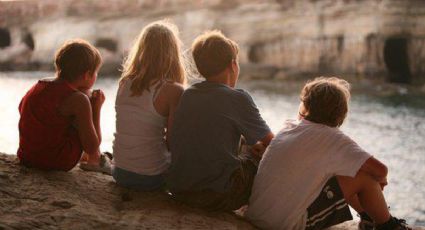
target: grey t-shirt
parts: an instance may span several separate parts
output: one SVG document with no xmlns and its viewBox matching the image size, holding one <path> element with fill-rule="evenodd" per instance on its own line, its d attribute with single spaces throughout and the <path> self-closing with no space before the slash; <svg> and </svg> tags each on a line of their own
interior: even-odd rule
<svg viewBox="0 0 425 230">
<path fill-rule="evenodd" d="M 210 189 L 220 192 L 225 191 L 228 186 L 229 177 L 240 164 L 237 156 L 241 135 L 245 137 L 247 144 L 252 145 L 266 136 L 270 131 L 249 94 L 243 90 L 230 88 L 226 85 L 204 81 L 196 84 L 186 90 L 182 96 L 180 104 L 175 114 L 170 143 L 172 162 L 166 177 L 167 184 L 172 191 L 196 191 Z"/>
</svg>

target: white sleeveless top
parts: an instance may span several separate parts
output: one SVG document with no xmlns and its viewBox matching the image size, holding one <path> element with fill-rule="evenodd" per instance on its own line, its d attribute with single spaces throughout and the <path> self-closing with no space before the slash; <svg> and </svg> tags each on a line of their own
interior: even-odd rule
<svg viewBox="0 0 425 230">
<path fill-rule="evenodd" d="M 157 175 L 162 173 L 169 167 L 170 161 L 170 154 L 167 149 L 164 137 L 164 127 L 166 127 L 166 118 L 159 114 L 155 109 L 153 104 L 155 99 L 156 84 L 150 87 L 150 93 L 146 89 L 141 96 L 130 96 L 131 92 L 130 87 L 133 80 L 125 80 L 118 89 L 115 105 L 116 115 L 116 127 L 115 138 L 113 142 L 114 165 L 125 170 L 144 175 Z"/>
</svg>

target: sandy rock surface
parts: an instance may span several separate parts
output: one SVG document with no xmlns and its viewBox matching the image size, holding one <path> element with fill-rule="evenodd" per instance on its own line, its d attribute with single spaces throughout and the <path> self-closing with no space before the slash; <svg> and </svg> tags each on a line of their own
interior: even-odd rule
<svg viewBox="0 0 425 230">
<path fill-rule="evenodd" d="M 69 172 L 47 172 L 20 166 L 15 156 L 0 153 L 0 229 L 147 229 L 257 229 L 232 213 L 212 213 L 188 207 L 171 200 L 165 193 L 142 193 L 118 187 L 110 176 L 98 173 L 86 172 L 76 168 Z M 348 222 L 332 229 L 356 229 L 356 222 Z"/>
</svg>

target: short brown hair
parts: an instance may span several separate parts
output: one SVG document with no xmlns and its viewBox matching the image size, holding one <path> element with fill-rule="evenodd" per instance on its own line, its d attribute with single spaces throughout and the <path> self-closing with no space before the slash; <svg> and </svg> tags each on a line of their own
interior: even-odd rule
<svg viewBox="0 0 425 230">
<path fill-rule="evenodd" d="M 301 101 L 303 104 L 305 111 L 300 111 L 301 116 L 310 121 L 327 125 L 333 127 L 339 127 L 343 123 L 348 111 L 348 104 L 350 97 L 350 86 L 347 81 L 334 77 L 327 78 L 323 77 L 319 77 L 307 83 L 302 90 L 300 97 Z"/>
<path fill-rule="evenodd" d="M 232 60 L 236 59 L 239 51 L 238 45 L 233 41 L 224 36 L 220 31 L 215 30 L 213 31 L 208 31 L 197 37 L 192 44 L 192 54 L 197 68 L 199 72 L 203 77 L 207 78 L 218 74 L 228 67 Z"/>
<path fill-rule="evenodd" d="M 71 82 L 76 80 L 80 76 L 88 71 L 92 75 L 101 64 L 102 60 L 99 51 L 93 46 L 86 41 L 81 39 L 73 39 L 65 42 L 55 54 L 55 66 L 57 73 L 58 78 L 64 79 Z"/>
</svg>

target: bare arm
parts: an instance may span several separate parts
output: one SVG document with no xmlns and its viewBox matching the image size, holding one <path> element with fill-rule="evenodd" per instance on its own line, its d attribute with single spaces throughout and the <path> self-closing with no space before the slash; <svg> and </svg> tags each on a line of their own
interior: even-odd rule
<svg viewBox="0 0 425 230">
<path fill-rule="evenodd" d="M 262 139 L 252 146 L 251 151 L 251 153 L 255 155 L 260 157 L 261 158 L 267 147 L 270 143 L 274 136 L 275 135 L 271 132 L 270 132 Z"/>
<path fill-rule="evenodd" d="M 90 101 L 93 114 L 93 121 L 94 127 L 96 131 L 97 137 L 100 144 L 102 140 L 100 121 L 101 109 L 101 108 L 105 99 L 104 93 L 100 90 L 94 90 L 91 97 L 90 96 Z"/>
<path fill-rule="evenodd" d="M 93 117 L 92 108 L 89 98 L 85 95 L 79 92 L 72 95 L 67 101 L 67 106 L 66 110 L 70 115 L 75 117 L 75 121 L 81 143 L 84 151 L 91 156 L 97 156 L 100 143 L 93 121 Z"/>
<path fill-rule="evenodd" d="M 274 138 L 274 134 L 271 132 L 267 134 L 264 138 L 259 141 L 266 147 L 270 144 L 271 140 Z"/>
<path fill-rule="evenodd" d="M 169 98 L 168 114 L 167 125 L 166 140 L 168 149 L 169 147 L 169 143 L 171 132 L 170 132 L 172 128 L 173 125 L 175 112 L 179 104 L 181 95 L 182 95 L 184 90 L 182 86 L 178 85 L 174 85 L 170 91 Z"/>
<path fill-rule="evenodd" d="M 170 132 L 172 128 L 174 119 L 174 115 L 177 108 L 179 104 L 181 95 L 182 95 L 184 90 L 183 86 L 177 83 L 163 83 L 165 84 L 162 88 L 159 94 L 154 103 L 154 106 L 158 113 L 167 118 L 166 134 L 166 144 L 169 149 Z"/>
</svg>

